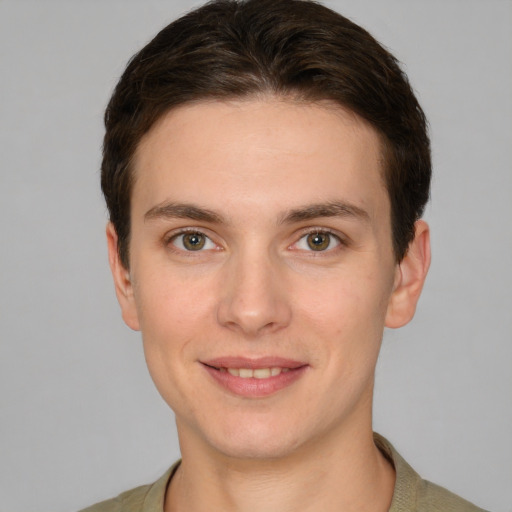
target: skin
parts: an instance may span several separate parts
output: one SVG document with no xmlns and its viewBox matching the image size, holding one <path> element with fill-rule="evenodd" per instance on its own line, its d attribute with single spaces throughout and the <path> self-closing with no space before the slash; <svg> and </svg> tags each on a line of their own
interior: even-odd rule
<svg viewBox="0 0 512 512">
<path fill-rule="evenodd" d="M 124 268 L 118 258 L 116 233 L 111 224 L 107 228 L 110 262 L 124 320 L 130 328 L 142 331 L 147 365 L 158 390 L 175 413 L 183 460 L 167 492 L 166 511 L 233 510 L 388 510 L 394 486 L 394 471 L 373 444 L 371 415 L 374 374 L 384 327 L 400 327 L 412 318 L 429 265 L 430 255 L 428 225 L 418 220 L 415 237 L 403 262 L 397 264 L 392 250 L 389 200 L 382 178 L 380 136 L 358 116 L 327 103 L 306 104 L 287 99 L 268 97 L 228 102 L 203 102 L 174 109 L 161 119 L 143 139 L 134 158 L 135 180 L 131 209 L 130 270 Z M 204 361 L 229 356 L 248 358 L 279 357 L 301 362 L 304 371 L 291 384 L 264 396 L 242 396 L 220 385 L 205 368 Z M 318 232 L 327 246 L 314 251 L 308 243 Z M 205 242 L 202 250 L 190 250 L 189 240 Z"/>
</svg>

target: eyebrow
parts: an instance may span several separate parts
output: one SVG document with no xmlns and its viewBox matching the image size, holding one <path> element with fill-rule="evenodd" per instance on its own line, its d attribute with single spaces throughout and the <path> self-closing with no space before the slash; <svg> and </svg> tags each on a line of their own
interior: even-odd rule
<svg viewBox="0 0 512 512">
<path fill-rule="evenodd" d="M 367 211 L 355 205 L 341 201 L 332 201 L 332 202 L 307 205 L 284 213 L 278 220 L 278 224 L 290 224 L 325 217 L 341 217 L 359 219 L 365 222 L 370 222 L 370 216 Z M 164 202 L 149 209 L 144 216 L 144 220 L 165 219 L 181 218 L 217 224 L 221 224 L 226 222 L 223 216 L 211 210 L 191 204 L 185 203 Z"/>
<path fill-rule="evenodd" d="M 224 221 L 223 217 L 217 213 L 207 209 L 190 204 L 166 202 L 153 207 L 145 213 L 144 220 L 165 219 L 170 219 L 177 218 L 188 219 L 212 223 L 223 223 Z"/>
<path fill-rule="evenodd" d="M 358 219 L 368 223 L 370 220 L 370 216 L 367 211 L 355 205 L 341 201 L 334 201 L 326 203 L 321 203 L 308 205 L 302 208 L 294 209 L 289 211 L 281 218 L 280 223 L 292 223 L 326 217 L 342 217 Z"/>
</svg>

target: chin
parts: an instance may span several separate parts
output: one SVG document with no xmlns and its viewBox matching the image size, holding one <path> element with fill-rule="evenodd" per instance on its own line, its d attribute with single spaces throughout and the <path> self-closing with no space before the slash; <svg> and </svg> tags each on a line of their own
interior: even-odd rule
<svg viewBox="0 0 512 512">
<path fill-rule="evenodd" d="M 295 452 L 298 444 L 288 439 L 284 439 L 277 437 L 270 439 L 264 439 L 257 437 L 242 436 L 240 439 L 232 439 L 227 442 L 220 443 L 216 443 L 215 449 L 226 457 L 241 460 L 260 460 L 283 459 Z"/>
<path fill-rule="evenodd" d="M 239 423 L 235 428 L 233 422 L 214 432 L 202 431 L 206 441 L 212 448 L 226 457 L 237 459 L 242 459 L 260 460 L 285 458 L 296 451 L 301 444 L 301 438 L 307 436 L 295 431 L 291 424 L 280 424 L 275 421 L 259 421 L 253 420 Z"/>
</svg>

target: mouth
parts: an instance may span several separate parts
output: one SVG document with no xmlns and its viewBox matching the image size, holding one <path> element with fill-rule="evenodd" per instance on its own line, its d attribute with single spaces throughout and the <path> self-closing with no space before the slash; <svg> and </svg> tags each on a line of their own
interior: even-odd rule
<svg viewBox="0 0 512 512">
<path fill-rule="evenodd" d="M 257 359 L 235 358 L 230 357 L 202 362 L 203 366 L 215 381 L 223 388 L 238 396 L 251 397 L 264 397 L 275 393 L 280 390 L 289 386 L 300 378 L 308 367 L 307 363 L 279 358 L 263 358 Z"/>
<path fill-rule="evenodd" d="M 249 378 L 262 379 L 266 379 L 277 376 L 284 372 L 289 372 L 290 368 L 273 367 L 267 368 L 259 368 L 253 369 L 249 368 L 211 367 L 221 372 L 226 372 L 233 376 L 242 378 L 246 379 Z"/>
</svg>

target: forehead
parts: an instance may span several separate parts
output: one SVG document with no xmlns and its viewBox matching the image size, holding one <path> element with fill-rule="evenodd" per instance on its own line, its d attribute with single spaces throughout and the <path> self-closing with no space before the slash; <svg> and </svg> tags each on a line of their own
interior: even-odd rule
<svg viewBox="0 0 512 512">
<path fill-rule="evenodd" d="M 184 105 L 172 110 L 162 117 L 142 139 L 134 158 L 135 177 L 133 195 L 134 209 L 140 203 L 149 208 L 168 200 L 215 202 L 221 200 L 222 204 L 243 202 L 246 208 L 253 206 L 258 209 L 261 204 L 277 207 L 284 202 L 291 207 L 307 203 L 343 199 L 369 210 L 386 206 L 387 198 L 383 179 L 380 137 L 372 127 L 356 115 L 328 102 L 309 103 L 273 98 L 227 101 L 210 101 Z M 214 207 L 218 204 L 203 204 Z"/>
</svg>

